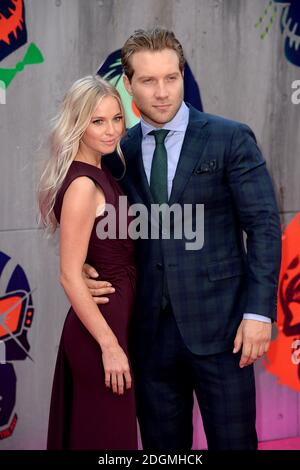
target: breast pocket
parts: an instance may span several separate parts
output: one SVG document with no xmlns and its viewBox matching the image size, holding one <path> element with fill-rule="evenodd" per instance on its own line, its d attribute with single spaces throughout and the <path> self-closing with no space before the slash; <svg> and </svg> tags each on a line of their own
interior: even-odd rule
<svg viewBox="0 0 300 470">
<path fill-rule="evenodd" d="M 215 173 L 218 169 L 218 163 L 216 159 L 212 159 L 204 161 L 203 161 L 195 168 L 193 173 L 196 175 L 206 175 Z"/>
<path fill-rule="evenodd" d="M 194 168 L 192 175 L 186 188 L 187 197 L 191 197 L 193 201 L 207 203 L 212 203 L 215 201 L 219 201 L 225 198 L 226 187 L 223 167 L 219 165 L 218 160 L 210 160 L 202 161 Z"/>
</svg>

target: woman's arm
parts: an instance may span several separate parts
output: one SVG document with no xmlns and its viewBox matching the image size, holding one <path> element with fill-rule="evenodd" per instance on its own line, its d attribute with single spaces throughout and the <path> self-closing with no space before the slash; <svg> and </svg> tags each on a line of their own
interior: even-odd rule
<svg viewBox="0 0 300 470">
<path fill-rule="evenodd" d="M 60 280 L 74 310 L 83 324 L 99 344 L 102 351 L 102 358 L 105 371 L 105 381 L 107 387 L 111 385 L 114 392 L 122 394 L 124 389 L 124 373 L 127 389 L 132 385 L 127 356 L 119 345 L 116 337 L 93 300 L 91 295 L 82 277 L 82 268 L 86 258 L 90 236 L 95 220 L 96 209 L 98 205 L 105 202 L 105 198 L 103 192 L 97 188 L 93 181 L 87 177 L 79 177 L 74 180 L 65 192 L 61 214 L 60 225 Z"/>
</svg>

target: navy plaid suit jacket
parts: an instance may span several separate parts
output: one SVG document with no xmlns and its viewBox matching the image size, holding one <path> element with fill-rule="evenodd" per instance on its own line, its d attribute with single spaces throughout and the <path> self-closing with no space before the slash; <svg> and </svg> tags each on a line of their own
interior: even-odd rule
<svg viewBox="0 0 300 470">
<path fill-rule="evenodd" d="M 188 251 L 185 247 L 186 239 L 152 240 L 140 240 L 136 242 L 138 268 L 137 285 L 137 297 L 133 323 L 133 344 L 135 357 L 143 358 L 154 339 L 160 313 L 164 270 L 167 279 L 169 295 L 177 325 L 186 345 L 193 353 L 203 355 L 217 353 L 232 348 L 236 331 L 244 313 L 248 312 L 269 316 L 272 320 L 276 319 L 277 289 L 281 255 L 281 232 L 278 211 L 271 180 L 251 129 L 246 125 L 219 117 L 200 112 L 190 106 L 190 117 L 173 184 L 169 204 L 204 204 L 204 245 L 199 251 Z M 140 123 L 128 131 L 122 142 L 122 147 L 126 160 L 127 170 L 121 184 L 131 203 L 143 203 L 150 209 L 152 198 L 143 166 L 141 147 L 142 134 Z M 105 158 L 106 165 L 116 174 L 117 168 L 117 158 L 110 156 Z M 247 251 L 244 247 L 243 230 L 247 235 Z"/>
</svg>

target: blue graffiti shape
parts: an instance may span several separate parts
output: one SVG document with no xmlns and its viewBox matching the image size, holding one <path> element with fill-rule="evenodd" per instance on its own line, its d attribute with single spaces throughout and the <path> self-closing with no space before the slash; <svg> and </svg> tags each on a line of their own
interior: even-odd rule
<svg viewBox="0 0 300 470">
<path fill-rule="evenodd" d="M 13 361 L 19 360 L 32 359 L 29 354 L 30 346 L 27 336 L 28 329 L 31 327 L 34 311 L 32 296 L 33 290 L 31 290 L 25 273 L 22 267 L 17 264 L 14 268 L 7 281 L 1 283 L 0 302 L 0 441 L 11 436 L 16 425 L 17 420 L 17 416 L 14 412 L 16 397 L 16 385 L 17 381 L 13 363 Z M 9 264 L 13 262 L 7 254 L 0 252 L 0 280 L 2 281 L 5 276 L 5 270 Z"/>
<path fill-rule="evenodd" d="M 0 427 L 4 426 L 9 422 L 10 418 L 15 406 L 16 398 L 16 382 L 17 380 L 13 365 L 8 363 L 4 364 L 0 364 L 0 398 L 1 396 L 0 404 L 1 402 L 0 411 Z"/>
<path fill-rule="evenodd" d="M 280 25 L 281 31 L 284 37 L 285 45 L 284 43 L 285 50 L 285 54 L 288 61 L 297 66 L 300 66 L 300 0 L 290 0 L 289 2 L 285 2 L 278 0 L 272 0 L 276 3 L 279 3 L 283 4 L 281 16 L 280 21 Z"/>
</svg>

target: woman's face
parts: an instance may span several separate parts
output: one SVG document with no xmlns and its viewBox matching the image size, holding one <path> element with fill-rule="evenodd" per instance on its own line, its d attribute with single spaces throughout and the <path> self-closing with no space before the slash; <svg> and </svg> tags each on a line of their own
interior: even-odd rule
<svg viewBox="0 0 300 470">
<path fill-rule="evenodd" d="M 85 147 L 92 151 L 102 155 L 112 153 L 115 149 L 124 131 L 124 118 L 118 100 L 112 96 L 105 96 L 100 102 L 95 109 L 92 116 L 91 121 L 86 130 L 81 140 Z"/>
</svg>

